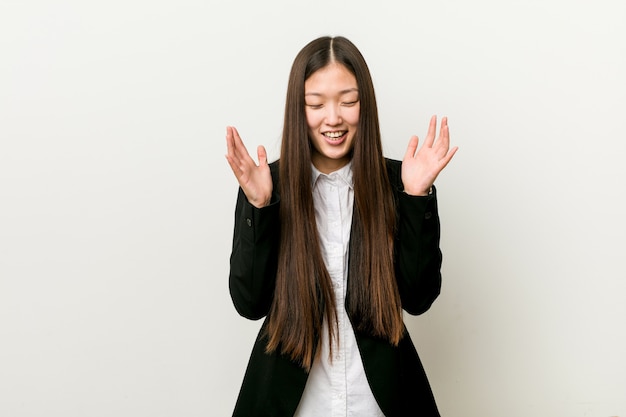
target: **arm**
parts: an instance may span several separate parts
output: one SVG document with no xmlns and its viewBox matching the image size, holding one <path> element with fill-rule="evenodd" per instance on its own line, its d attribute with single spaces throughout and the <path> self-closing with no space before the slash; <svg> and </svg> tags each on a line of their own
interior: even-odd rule
<svg viewBox="0 0 626 417">
<path fill-rule="evenodd" d="M 397 201 L 398 223 L 395 244 L 395 266 L 396 278 L 401 298 L 403 309 L 414 315 L 420 314 L 428 310 L 440 292 L 442 280 L 440 270 L 442 262 L 442 255 L 439 247 L 440 233 L 440 226 L 437 208 L 436 191 L 433 186 L 433 193 L 428 196 L 411 196 L 403 192 L 399 193 Z"/>
<path fill-rule="evenodd" d="M 277 164 L 268 165 L 265 147 L 259 146 L 257 150 L 258 166 L 252 159 L 238 133 L 236 128 L 228 126 L 226 133 L 227 152 L 226 158 L 240 186 L 235 213 L 235 221 L 232 251 L 230 261 L 229 289 L 235 307 L 242 316 L 252 319 L 259 319 L 267 314 L 271 305 L 274 290 L 279 240 L 279 199 L 276 193 Z"/>
<path fill-rule="evenodd" d="M 435 141 L 437 120 L 434 115 L 430 121 L 426 138 L 418 151 L 418 138 L 414 135 L 410 141 L 400 169 L 400 179 L 393 182 L 396 186 L 397 196 L 398 228 L 396 234 L 395 250 L 396 276 L 404 310 L 412 314 L 420 314 L 428 310 L 440 292 L 442 255 L 439 247 L 440 235 L 440 226 L 437 207 L 436 192 L 433 183 L 442 170 L 446 167 L 458 149 L 457 147 L 450 148 L 449 130 L 446 116 L 442 120 L 438 137 Z"/>
<path fill-rule="evenodd" d="M 238 195 L 235 213 L 235 221 L 232 252 L 230 259 L 229 289 L 233 303 L 239 314 L 247 318 L 255 320 L 263 317 L 268 313 L 273 297 L 277 265 L 280 230 L 279 217 L 279 201 L 275 195 L 268 206 L 262 208 L 258 208 L 249 203 L 241 188 Z"/>
</svg>

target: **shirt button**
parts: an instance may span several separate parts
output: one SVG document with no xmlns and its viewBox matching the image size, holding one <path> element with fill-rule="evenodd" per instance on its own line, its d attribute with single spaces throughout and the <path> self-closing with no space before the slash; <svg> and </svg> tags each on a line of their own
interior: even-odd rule
<svg viewBox="0 0 626 417">
<path fill-rule="evenodd" d="M 432 213 L 430 212 L 426 212 L 424 218 L 427 220 L 431 218 L 432 217 Z"/>
<path fill-rule="evenodd" d="M 250 228 L 252 226 L 252 222 L 250 218 L 247 218 L 246 221 L 247 224 Z"/>
</svg>

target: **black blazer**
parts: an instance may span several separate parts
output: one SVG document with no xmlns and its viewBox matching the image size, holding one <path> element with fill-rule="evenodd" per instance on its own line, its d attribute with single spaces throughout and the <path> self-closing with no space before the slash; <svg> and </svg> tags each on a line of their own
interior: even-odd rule
<svg viewBox="0 0 626 417">
<path fill-rule="evenodd" d="M 435 190 L 427 197 L 414 197 L 404 193 L 400 174 L 401 162 L 387 159 L 386 164 L 396 203 L 398 225 L 395 240 L 395 272 L 403 309 L 414 316 L 427 311 L 439 294 L 441 286 L 440 268 L 442 259 L 439 247 L 440 229 Z M 232 300 L 240 315 L 255 320 L 267 316 L 272 302 L 276 275 L 280 233 L 278 183 L 278 162 L 270 165 L 275 190 L 270 206 L 259 209 L 250 204 L 240 188 L 236 206 L 233 245 L 230 261 L 229 287 Z M 386 417 L 405 417 L 409 416 L 440 417 L 423 366 L 405 327 L 405 334 L 397 347 L 387 341 L 356 330 L 355 334 L 367 379 L 376 400 Z M 301 398 L 308 376 L 304 369 L 279 353 L 265 354 L 266 339 L 263 335 L 265 321 L 254 345 L 233 415 L 237 417 L 272 417 L 293 416 Z"/>
</svg>

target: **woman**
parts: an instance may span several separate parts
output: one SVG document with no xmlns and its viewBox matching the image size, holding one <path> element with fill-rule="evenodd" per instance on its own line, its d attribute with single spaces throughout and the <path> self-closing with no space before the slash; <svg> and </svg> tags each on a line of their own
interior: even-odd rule
<svg viewBox="0 0 626 417">
<path fill-rule="evenodd" d="M 302 48 L 294 61 L 289 78 L 280 160 L 269 165 L 264 147 L 257 148 L 258 165 L 253 161 L 234 126 L 226 128 L 227 160 L 240 185 L 237 203 L 229 283 L 232 300 L 239 314 L 252 320 L 266 317 L 255 344 L 234 412 L 234 416 L 439 416 L 426 375 L 402 319 L 402 309 L 414 315 L 426 312 L 439 293 L 441 284 L 438 216 L 434 180 L 455 154 L 457 148 L 449 149 L 449 132 L 445 117 L 435 141 L 437 119 L 431 118 L 427 136 L 418 152 L 418 137 L 411 137 L 403 162 L 383 158 L 376 102 L 371 77 L 364 58 L 352 43 L 343 37 L 320 37 Z"/>
</svg>

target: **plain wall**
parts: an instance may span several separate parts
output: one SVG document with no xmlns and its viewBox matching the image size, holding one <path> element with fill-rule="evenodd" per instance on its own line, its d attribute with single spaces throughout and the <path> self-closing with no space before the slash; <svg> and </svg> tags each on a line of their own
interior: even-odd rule
<svg viewBox="0 0 626 417">
<path fill-rule="evenodd" d="M 210 1 L 0 1 L 0 417 L 197 416 L 230 416 L 259 324 L 239 317 L 231 304 L 227 284 L 236 184 L 225 159 L 225 125 L 236 125 L 250 150 L 263 143 L 273 159 L 278 157 L 288 71 L 294 56 L 307 42 L 321 35 L 345 35 L 361 49 L 374 76 L 387 157 L 401 159 L 411 134 L 424 135 L 430 115 L 448 115 L 453 143 L 461 148 L 438 181 L 444 259 L 442 295 L 427 314 L 406 318 L 444 417 L 626 417 L 626 269 L 624 259 L 626 244 L 626 137 L 626 3 L 620 0 L 464 1 Z"/>
</svg>

